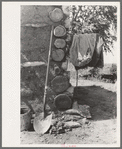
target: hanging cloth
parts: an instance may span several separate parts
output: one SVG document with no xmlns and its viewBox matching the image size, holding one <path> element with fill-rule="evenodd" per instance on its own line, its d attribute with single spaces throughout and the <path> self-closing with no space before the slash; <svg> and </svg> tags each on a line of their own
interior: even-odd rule
<svg viewBox="0 0 122 149">
<path fill-rule="evenodd" d="M 103 42 L 102 38 L 100 38 L 98 34 L 93 33 L 91 34 L 84 34 L 74 35 L 72 44 L 70 50 L 70 60 L 75 67 L 77 69 L 81 69 L 87 67 L 87 66 L 92 67 L 100 67 L 98 66 L 102 67 L 103 65 L 103 55 L 102 46 Z"/>
</svg>

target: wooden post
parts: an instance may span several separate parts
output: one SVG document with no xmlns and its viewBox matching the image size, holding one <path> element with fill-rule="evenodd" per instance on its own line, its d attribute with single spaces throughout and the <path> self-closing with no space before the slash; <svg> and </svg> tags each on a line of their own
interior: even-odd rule
<svg viewBox="0 0 122 149">
<path fill-rule="evenodd" d="M 78 85 L 78 70 L 76 70 L 76 88 Z"/>
</svg>

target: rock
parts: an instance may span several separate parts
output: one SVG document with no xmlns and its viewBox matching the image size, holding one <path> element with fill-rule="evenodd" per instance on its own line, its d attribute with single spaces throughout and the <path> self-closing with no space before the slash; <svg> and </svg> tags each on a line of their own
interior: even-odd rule
<svg viewBox="0 0 122 149">
<path fill-rule="evenodd" d="M 75 87 L 71 86 L 66 90 L 72 94 L 74 93 L 74 88 Z"/>
<path fill-rule="evenodd" d="M 58 130 L 58 134 L 63 133 L 65 133 L 65 129 L 62 128 Z"/>
<path fill-rule="evenodd" d="M 70 80 L 70 71 L 66 71 L 62 74 L 69 79 L 67 80 Z"/>
<path fill-rule="evenodd" d="M 64 127 L 66 127 L 67 129 L 67 127 L 71 128 L 75 128 L 80 127 L 82 126 L 77 122 L 73 122 L 72 121 L 68 122 L 64 122 Z"/>
<path fill-rule="evenodd" d="M 66 114 L 70 114 L 73 115 L 71 114 L 78 115 L 82 116 L 80 112 L 78 110 L 74 109 L 70 109 L 68 110 L 67 110 L 63 113 Z"/>
<path fill-rule="evenodd" d="M 78 110 L 79 108 L 77 101 L 74 101 L 72 107 L 74 109 Z"/>
<path fill-rule="evenodd" d="M 85 118 L 81 119 L 77 121 L 82 125 L 89 123 L 87 122 L 89 121 Z"/>
<path fill-rule="evenodd" d="M 87 105 L 79 105 L 79 110 L 82 115 L 87 118 L 91 118 L 91 115 L 89 109 L 91 108 Z"/>
<path fill-rule="evenodd" d="M 80 115 L 67 115 L 67 114 L 62 117 L 64 117 L 63 120 L 64 122 L 69 121 L 77 121 L 82 118 L 81 117 Z"/>
<path fill-rule="evenodd" d="M 51 134 L 58 132 L 57 131 L 56 127 L 54 126 L 53 125 L 49 132 Z"/>
<path fill-rule="evenodd" d="M 26 62 L 21 64 L 22 67 L 32 67 L 37 66 L 46 65 L 46 63 L 44 62 L 40 62 L 37 61 L 33 62 Z"/>
<path fill-rule="evenodd" d="M 57 120 L 56 119 L 52 119 L 51 124 L 53 126 L 55 126 L 57 124 Z"/>
<path fill-rule="evenodd" d="M 41 27 L 48 26 L 48 24 L 46 23 L 38 23 L 34 24 L 26 24 L 22 26 L 33 27 Z"/>
<path fill-rule="evenodd" d="M 68 61 L 67 60 L 64 62 L 62 62 L 61 68 L 66 71 L 68 67 Z"/>
<path fill-rule="evenodd" d="M 62 121 L 59 121 L 57 124 L 57 128 L 62 127 L 64 125 Z"/>
<path fill-rule="evenodd" d="M 64 14 L 68 16 L 70 15 L 71 6 L 69 6 L 63 5 L 62 8 Z"/>
</svg>

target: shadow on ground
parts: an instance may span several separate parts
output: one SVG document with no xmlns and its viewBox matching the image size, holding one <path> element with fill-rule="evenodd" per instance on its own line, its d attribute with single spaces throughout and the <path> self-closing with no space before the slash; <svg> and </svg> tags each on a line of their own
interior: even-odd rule
<svg viewBox="0 0 122 149">
<path fill-rule="evenodd" d="M 79 86 L 75 88 L 74 93 L 74 99 L 77 100 L 78 104 L 85 105 L 89 105 L 90 107 L 90 111 L 92 116 L 92 120 L 104 120 L 116 118 L 117 114 L 116 113 L 117 105 L 116 100 L 117 102 L 116 97 L 116 93 L 114 92 L 109 91 L 98 86 Z"/>
</svg>

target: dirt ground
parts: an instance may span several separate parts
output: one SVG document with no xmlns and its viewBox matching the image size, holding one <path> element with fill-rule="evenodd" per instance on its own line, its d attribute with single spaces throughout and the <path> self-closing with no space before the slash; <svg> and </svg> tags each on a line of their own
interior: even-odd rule
<svg viewBox="0 0 122 149">
<path fill-rule="evenodd" d="M 117 130 L 116 107 L 117 109 L 116 102 L 116 84 L 106 83 L 97 81 L 83 80 L 79 80 L 78 85 L 82 93 L 82 96 L 80 101 L 79 99 L 79 104 L 86 104 L 90 106 L 90 110 L 92 118 L 92 119 L 88 120 L 91 122 L 88 124 L 81 125 L 83 126 L 79 128 L 74 128 L 73 130 L 63 134 L 53 135 L 55 134 L 45 134 L 42 136 L 38 135 L 35 131 L 25 131 L 21 132 L 20 141 L 21 139 L 21 144 L 60 144 L 61 147 L 66 147 L 66 144 L 73 144 L 75 145 L 70 147 L 76 147 L 78 143 L 79 144 L 116 144 L 117 142 Z M 75 86 L 75 81 L 74 79 L 70 80 L 70 81 L 73 86 Z"/>
</svg>

